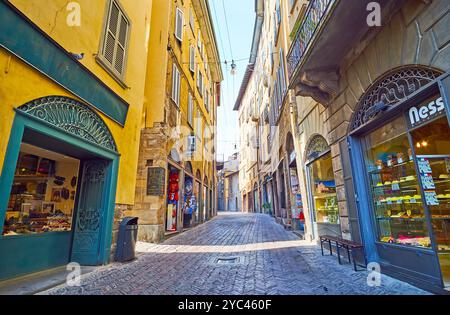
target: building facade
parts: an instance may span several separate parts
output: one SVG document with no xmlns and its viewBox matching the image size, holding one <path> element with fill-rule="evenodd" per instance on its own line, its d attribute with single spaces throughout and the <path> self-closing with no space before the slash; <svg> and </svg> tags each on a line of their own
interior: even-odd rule
<svg viewBox="0 0 450 315">
<path fill-rule="evenodd" d="M 180 232 L 185 228 L 204 222 L 215 215 L 217 207 L 216 139 L 216 110 L 220 103 L 220 83 L 223 79 L 213 26 L 208 1 L 202 0 L 182 1 L 158 1 L 154 3 L 150 44 L 153 49 L 149 50 L 143 117 L 143 127 L 141 132 L 135 206 L 123 215 L 139 216 L 139 240 L 159 243 L 168 234 Z"/>
<path fill-rule="evenodd" d="M 147 38 L 150 31 L 152 1 L 112 0 L 89 1 L 81 0 L 69 5 L 63 0 L 46 1 L 45 6 L 39 1 L 0 1 L 0 62 L 2 69 L 0 73 L 1 116 L 0 139 L 0 255 L 0 280 L 64 265 L 71 261 L 86 265 L 99 265 L 108 263 L 114 251 L 113 230 L 115 216 L 122 210 L 133 206 L 139 148 L 139 131 L 141 127 L 146 73 Z"/>
<path fill-rule="evenodd" d="M 450 216 L 447 200 L 447 162 L 450 153 L 448 115 L 449 75 L 450 65 L 448 27 L 450 4 L 446 1 L 378 1 L 380 7 L 375 9 L 368 6 L 369 1 L 361 1 L 348 6 L 337 0 L 318 0 L 303 4 L 299 1 L 293 1 L 293 11 L 298 13 L 291 18 L 293 40 L 287 57 L 289 86 L 295 93 L 296 101 L 291 120 L 294 132 L 297 165 L 304 165 L 299 172 L 301 191 L 305 197 L 306 237 L 313 240 L 326 233 L 364 243 L 366 260 L 380 264 L 382 272 L 431 290 L 437 291 L 449 285 L 449 240 L 448 227 Z"/>
</svg>

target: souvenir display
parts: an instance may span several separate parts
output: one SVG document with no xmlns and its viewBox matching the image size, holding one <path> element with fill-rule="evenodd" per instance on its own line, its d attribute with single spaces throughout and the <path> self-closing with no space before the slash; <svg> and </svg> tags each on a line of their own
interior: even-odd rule
<svg viewBox="0 0 450 315">
<path fill-rule="evenodd" d="M 52 160 L 46 157 L 30 154 L 26 151 L 31 149 L 34 153 L 40 150 L 26 144 L 20 153 L 9 200 L 7 207 L 6 216 L 3 229 L 3 235 L 7 236 L 16 235 L 33 234 L 49 232 L 57 232 L 70 231 L 72 226 L 72 218 L 74 206 L 74 200 L 70 200 L 70 192 L 65 185 L 65 177 L 54 175 L 57 170 L 60 174 L 78 174 L 79 161 L 73 159 L 60 157 L 65 162 L 62 164 L 58 161 Z"/>
<path fill-rule="evenodd" d="M 167 203 L 168 203 L 167 211 L 166 226 L 167 231 L 177 231 L 177 212 L 179 197 L 179 171 L 171 171 L 169 176 L 168 191 Z"/>
</svg>

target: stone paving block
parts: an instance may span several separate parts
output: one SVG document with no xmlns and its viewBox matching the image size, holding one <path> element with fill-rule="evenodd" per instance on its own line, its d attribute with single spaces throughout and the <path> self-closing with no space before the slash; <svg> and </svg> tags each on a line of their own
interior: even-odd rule
<svg viewBox="0 0 450 315">
<path fill-rule="evenodd" d="M 221 215 L 214 220 L 174 237 L 159 245 L 139 243 L 137 248 L 140 253 L 135 261 L 125 264 L 116 263 L 100 268 L 82 279 L 82 287 L 60 286 L 47 291 L 42 294 L 111 295 L 140 294 L 156 295 L 163 294 L 197 295 L 201 294 L 222 295 L 295 295 L 312 294 L 317 295 L 340 294 L 379 294 L 388 295 L 411 294 L 426 294 L 428 293 L 410 285 L 383 275 L 381 288 L 370 288 L 366 283 L 368 272 L 354 272 L 349 264 L 339 265 L 335 256 L 322 256 L 318 245 L 300 241 L 296 235 L 284 229 L 269 216 L 258 214 L 237 214 Z M 235 264 L 219 264 L 215 261 L 220 257 L 239 257 L 239 262 Z M 299 247 L 273 248 L 269 247 L 287 241 L 299 241 Z M 198 246 L 207 246 L 208 251 L 202 252 Z M 228 251 L 233 244 L 232 252 Z"/>
</svg>

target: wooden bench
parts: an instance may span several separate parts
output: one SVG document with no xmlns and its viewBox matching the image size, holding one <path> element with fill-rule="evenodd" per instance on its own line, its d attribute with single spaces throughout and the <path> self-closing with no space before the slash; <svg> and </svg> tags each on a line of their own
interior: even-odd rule
<svg viewBox="0 0 450 315">
<path fill-rule="evenodd" d="M 347 254 L 349 263 L 351 263 L 350 252 L 353 259 L 354 270 L 358 272 L 355 256 L 355 251 L 361 251 L 364 257 L 365 261 L 365 268 L 367 268 L 367 264 L 364 253 L 364 247 L 363 245 L 353 241 L 346 240 L 342 238 L 334 236 L 324 235 L 320 236 L 320 240 L 322 256 L 324 256 L 323 245 L 326 241 L 329 245 L 330 255 L 333 255 L 332 250 L 332 242 L 336 243 L 337 255 L 339 264 L 342 264 L 340 254 L 340 248 L 343 248 L 347 250 Z"/>
</svg>

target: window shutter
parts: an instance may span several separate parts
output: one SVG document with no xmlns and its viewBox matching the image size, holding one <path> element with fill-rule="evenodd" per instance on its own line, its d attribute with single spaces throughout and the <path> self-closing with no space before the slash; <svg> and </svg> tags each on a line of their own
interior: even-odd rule
<svg viewBox="0 0 450 315">
<path fill-rule="evenodd" d="M 195 48 L 194 46 L 190 46 L 190 71 L 194 73 L 195 73 Z"/>
<path fill-rule="evenodd" d="M 130 24 L 123 11 L 115 0 L 111 0 L 110 3 L 109 14 L 108 12 L 105 34 L 103 41 L 102 55 L 108 64 L 107 65 L 113 72 L 123 78 L 125 67 L 127 52 L 127 46 L 130 28 Z"/>
<path fill-rule="evenodd" d="M 173 65 L 172 84 L 172 99 L 178 107 L 180 103 L 180 94 L 181 82 L 181 78 L 180 73 L 177 66 L 174 63 Z"/>
<path fill-rule="evenodd" d="M 173 64 L 172 77 L 172 99 L 175 103 L 176 101 L 176 83 L 177 85 L 176 73 L 177 71 L 176 66 L 177 65 Z"/>
<path fill-rule="evenodd" d="M 183 11 L 179 8 L 177 8 L 176 16 L 175 33 L 175 37 L 180 41 L 182 41 L 183 33 Z"/>
<path fill-rule="evenodd" d="M 193 123 L 193 100 L 192 95 L 189 91 L 188 98 L 188 121 L 190 124 L 191 126 Z"/>
<path fill-rule="evenodd" d="M 177 102 L 176 102 L 179 107 L 180 103 L 180 96 L 181 92 L 180 94 L 181 86 L 181 76 L 180 72 L 177 67 L 177 98 Z"/>
</svg>

